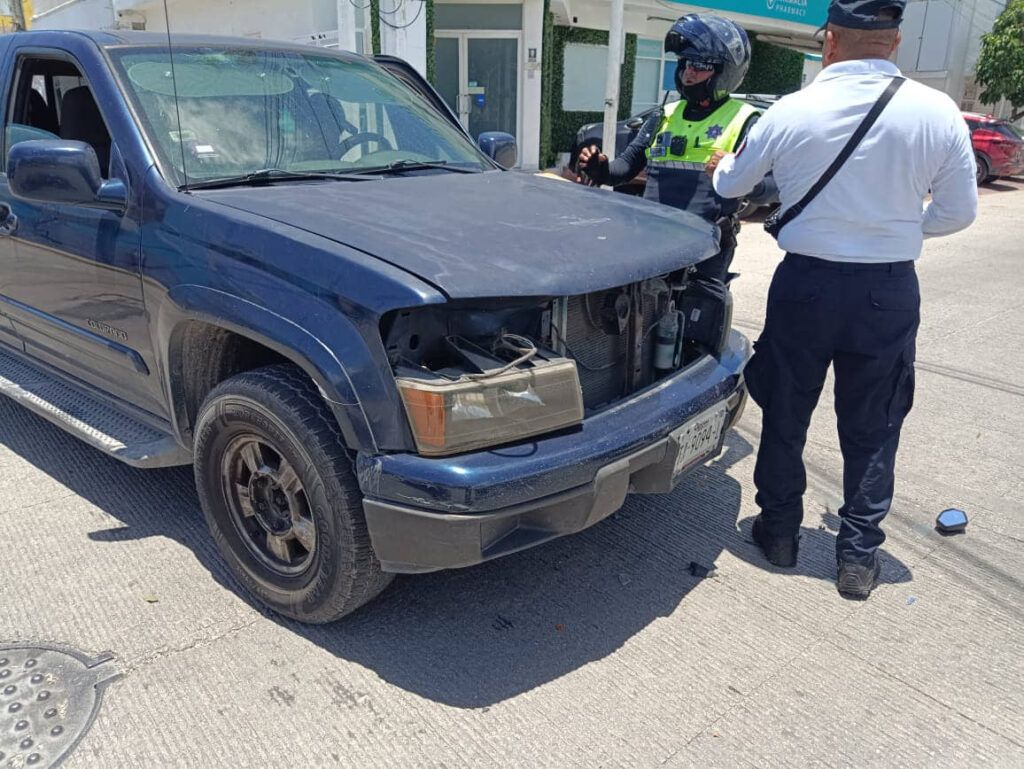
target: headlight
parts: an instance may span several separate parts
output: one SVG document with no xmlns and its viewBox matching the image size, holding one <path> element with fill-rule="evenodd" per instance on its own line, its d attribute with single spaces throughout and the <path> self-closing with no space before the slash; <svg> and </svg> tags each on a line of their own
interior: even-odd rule
<svg viewBox="0 0 1024 769">
<path fill-rule="evenodd" d="M 397 380 L 419 453 L 430 456 L 448 455 L 523 439 L 580 423 L 583 418 L 583 400 L 575 362 L 564 358 L 551 358 L 532 362 L 528 367 L 481 377 L 464 376 L 454 380 L 416 378 L 401 376 Z"/>
</svg>

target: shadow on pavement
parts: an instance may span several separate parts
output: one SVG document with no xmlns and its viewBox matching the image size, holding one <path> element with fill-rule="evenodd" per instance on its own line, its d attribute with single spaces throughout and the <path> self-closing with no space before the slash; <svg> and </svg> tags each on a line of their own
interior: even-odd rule
<svg viewBox="0 0 1024 769">
<path fill-rule="evenodd" d="M 749 547 L 729 550 L 733 555 L 757 567 L 770 572 L 785 575 L 796 575 L 815 578 L 830 582 L 836 579 L 835 554 L 835 536 L 839 529 L 840 519 L 836 514 L 827 513 L 822 516 L 823 525 L 813 526 L 806 525 L 801 528 L 798 564 L 792 568 L 779 568 L 768 563 L 754 544 L 751 533 L 753 517 L 747 518 L 737 524 L 742 537 Z M 878 584 L 899 584 L 912 581 L 912 573 L 904 563 L 881 548 L 878 552 L 882 568 Z"/>
<path fill-rule="evenodd" d="M 1008 182 L 1017 182 L 1018 180 L 1008 178 L 995 181 L 984 184 L 980 189 L 983 191 L 1000 192 L 1013 192 L 1021 189 L 1020 183 L 1014 184 Z"/>
<path fill-rule="evenodd" d="M 461 708 L 485 707 L 526 692 L 612 654 L 655 620 L 686 608 L 680 604 L 702 581 L 687 570 L 691 561 L 710 567 L 725 550 L 761 568 L 769 568 L 749 539 L 749 522 L 737 530 L 742 488 L 727 470 L 752 452 L 751 444 L 732 430 L 718 459 L 692 473 L 670 496 L 630 497 L 622 510 L 587 531 L 473 568 L 398 579 L 380 598 L 349 617 L 328 626 L 306 626 L 263 612 L 282 626 L 335 655 L 371 669 L 389 683 L 428 699 Z M 130 468 L 91 450 L 40 419 L 0 397 L 0 442 L 64 486 L 124 524 L 88 535 L 93 541 L 115 543 L 155 536 L 170 538 L 184 545 L 223 587 L 241 593 L 212 543 L 199 507 L 190 468 L 143 471 Z M 829 546 L 827 532 L 809 532 L 801 555 Z M 832 579 L 819 568 L 787 572 Z M 212 589 L 197 583 L 195 590 Z"/>
<path fill-rule="evenodd" d="M 763 206 L 758 208 L 755 212 L 745 218 L 741 222 L 741 227 L 758 227 L 762 226 L 768 215 L 772 212 L 773 207 L 767 206 Z"/>
</svg>

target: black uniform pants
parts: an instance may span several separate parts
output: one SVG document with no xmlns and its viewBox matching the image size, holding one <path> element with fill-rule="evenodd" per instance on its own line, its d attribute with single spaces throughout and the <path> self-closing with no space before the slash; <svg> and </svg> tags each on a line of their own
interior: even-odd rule
<svg viewBox="0 0 1024 769">
<path fill-rule="evenodd" d="M 728 283 L 729 269 L 734 257 L 737 242 L 736 235 L 739 229 L 739 220 L 734 215 L 719 218 L 716 223 L 719 228 L 720 237 L 719 241 L 720 247 L 719 253 L 699 263 L 696 268 L 698 274 L 704 277 Z"/>
<path fill-rule="evenodd" d="M 844 466 L 844 504 L 840 510 L 841 524 L 837 540 L 837 559 L 869 564 L 885 538 L 880 525 L 890 508 L 894 491 L 894 466 L 901 426 L 913 403 L 915 342 L 919 319 L 920 292 L 913 262 L 878 264 L 843 264 L 789 253 L 776 272 L 769 291 L 766 324 L 745 374 L 750 394 L 763 410 L 763 425 L 754 478 L 766 531 L 781 537 L 796 536 L 802 520 L 806 476 L 802 455 L 812 412 L 818 401 L 830 363 L 835 372 L 835 407 Z"/>
</svg>

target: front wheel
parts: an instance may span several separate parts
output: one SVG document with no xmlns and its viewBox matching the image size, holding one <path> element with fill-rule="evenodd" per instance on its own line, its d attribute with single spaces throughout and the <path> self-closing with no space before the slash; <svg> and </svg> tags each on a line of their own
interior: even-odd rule
<svg viewBox="0 0 1024 769">
<path fill-rule="evenodd" d="M 743 199 L 739 201 L 739 206 L 737 210 L 737 216 L 741 219 L 747 219 L 759 210 L 760 206 L 752 202 L 748 199 Z"/>
<path fill-rule="evenodd" d="M 302 622 L 323 623 L 339 619 L 377 596 L 391 581 L 391 575 L 382 572 L 371 545 L 362 509 L 362 497 L 337 424 L 316 388 L 299 370 L 282 364 L 244 373 L 219 384 L 208 396 L 198 417 L 195 444 L 195 472 L 199 498 L 211 532 L 232 573 L 255 598 L 277 612 Z"/>
</svg>

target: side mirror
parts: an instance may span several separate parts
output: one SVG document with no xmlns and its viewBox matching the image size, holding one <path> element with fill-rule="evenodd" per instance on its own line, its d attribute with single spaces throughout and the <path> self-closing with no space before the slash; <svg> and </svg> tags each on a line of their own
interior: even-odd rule
<svg viewBox="0 0 1024 769">
<path fill-rule="evenodd" d="M 637 130 L 642 127 L 645 122 L 643 118 L 636 116 L 638 117 L 633 117 L 626 121 L 625 125 L 630 131 Z"/>
<path fill-rule="evenodd" d="M 502 168 L 509 169 L 516 165 L 518 158 L 516 139 L 512 135 L 501 132 L 485 132 L 480 134 L 477 141 L 479 148 Z"/>
<path fill-rule="evenodd" d="M 126 210 L 128 199 L 127 188 L 121 180 L 103 181 L 95 151 L 91 146 L 83 142 L 59 140 L 31 140 L 13 145 L 9 151 L 7 169 L 10 190 L 15 197 L 26 201 L 78 205 L 120 212 Z"/>
</svg>

